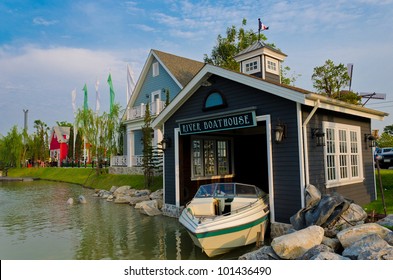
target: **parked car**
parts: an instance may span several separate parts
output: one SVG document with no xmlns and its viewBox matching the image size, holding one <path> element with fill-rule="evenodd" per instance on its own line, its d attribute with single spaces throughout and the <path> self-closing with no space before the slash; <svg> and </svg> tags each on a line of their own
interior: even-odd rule
<svg viewBox="0 0 393 280">
<path fill-rule="evenodd" d="M 375 163 L 376 162 L 378 161 L 380 168 L 388 168 L 392 166 L 393 166 L 393 147 L 387 147 L 383 148 L 376 148 L 374 156 Z"/>
</svg>

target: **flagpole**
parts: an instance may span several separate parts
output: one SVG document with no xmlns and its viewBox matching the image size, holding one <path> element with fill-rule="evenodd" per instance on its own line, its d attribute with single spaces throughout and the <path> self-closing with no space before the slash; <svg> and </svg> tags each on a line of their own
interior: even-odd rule
<svg viewBox="0 0 393 280">
<path fill-rule="evenodd" d="M 261 21 L 259 17 L 258 20 L 258 41 L 260 41 L 260 35 L 261 25 Z"/>
</svg>

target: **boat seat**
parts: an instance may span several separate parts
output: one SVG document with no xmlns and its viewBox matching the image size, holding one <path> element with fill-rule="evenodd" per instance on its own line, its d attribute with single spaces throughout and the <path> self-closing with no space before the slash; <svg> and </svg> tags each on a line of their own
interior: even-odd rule
<svg viewBox="0 0 393 280">
<path fill-rule="evenodd" d="M 235 197 L 231 203 L 231 211 L 235 211 L 250 204 L 250 199 L 248 198 Z"/>
<path fill-rule="evenodd" d="M 206 198 L 199 198 L 198 200 L 194 200 L 191 205 L 187 207 L 191 213 L 195 216 L 214 216 L 215 214 L 214 200 L 211 196 Z"/>
</svg>

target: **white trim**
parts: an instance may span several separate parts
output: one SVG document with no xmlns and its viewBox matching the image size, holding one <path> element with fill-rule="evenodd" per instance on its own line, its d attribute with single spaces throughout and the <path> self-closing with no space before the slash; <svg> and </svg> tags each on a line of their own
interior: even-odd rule
<svg viewBox="0 0 393 280">
<path fill-rule="evenodd" d="M 257 122 L 261 121 L 265 121 L 266 125 L 266 129 L 267 157 L 267 167 L 269 194 L 269 198 L 270 218 L 271 222 L 275 223 L 275 218 L 274 197 L 274 183 L 273 178 L 274 177 L 269 174 L 273 174 L 272 148 L 271 126 L 271 119 L 270 115 L 264 115 L 260 116 L 256 116 L 256 120 Z"/>
<path fill-rule="evenodd" d="M 156 77 L 159 76 L 159 63 L 158 61 L 153 63 L 152 64 L 152 77 Z"/>
<path fill-rule="evenodd" d="M 308 171 L 306 174 L 305 170 L 306 166 L 306 162 L 305 158 L 309 157 L 308 156 L 308 152 L 306 152 L 308 148 L 307 143 L 307 135 L 305 127 L 303 127 L 302 122 L 302 115 L 301 104 L 297 103 L 297 125 L 299 129 L 298 138 L 298 142 L 299 144 L 298 149 L 299 153 L 300 183 L 301 205 L 303 209 L 305 206 L 305 190 L 306 184 L 309 180 L 308 175 Z M 307 163 L 308 165 L 308 160 Z"/>
<path fill-rule="evenodd" d="M 252 76 L 231 71 L 215 66 L 208 64 L 206 64 L 194 77 L 179 93 L 173 100 L 152 123 L 152 127 L 156 127 L 170 118 L 173 113 L 176 112 L 211 75 L 216 75 L 269 93 L 286 99 L 291 101 L 310 106 L 314 106 L 316 100 L 320 99 L 321 103 L 320 108 L 374 119 L 383 120 L 388 114 L 383 112 L 362 107 L 331 99 L 311 92 L 303 91 L 299 91 L 294 88 L 290 88 L 268 82 Z"/>
<path fill-rule="evenodd" d="M 180 208 L 180 172 L 179 153 L 179 138 L 180 132 L 179 128 L 175 128 L 174 131 L 173 140 L 174 138 L 174 149 L 175 169 L 175 203 L 177 208 Z"/>
<path fill-rule="evenodd" d="M 334 168 L 335 166 L 335 173 L 336 179 L 334 180 L 328 181 L 328 173 L 327 154 L 328 142 L 324 148 L 324 162 L 325 180 L 325 184 L 326 188 L 331 188 L 351 184 L 364 182 L 363 167 L 363 156 L 362 143 L 361 130 L 360 126 L 348 125 L 347 124 L 324 121 L 322 123 L 323 132 L 324 130 L 326 134 L 326 129 L 332 129 L 334 132 L 334 136 L 335 152 L 333 153 L 335 161 Z M 344 154 L 348 155 L 347 164 L 348 177 L 343 179 L 340 178 L 340 165 L 338 157 L 342 154 L 339 151 L 339 146 L 340 144 L 338 140 L 339 135 L 338 132 L 340 130 L 345 130 L 346 140 L 346 146 L 348 151 Z M 350 152 L 351 148 L 350 146 L 351 142 L 350 133 L 352 132 L 356 132 L 358 138 L 356 143 L 358 151 L 356 154 L 358 155 L 358 161 L 357 165 L 358 176 L 352 178 L 351 162 L 351 158 L 352 153 Z"/>
<path fill-rule="evenodd" d="M 266 70 L 267 72 L 279 75 L 279 64 L 277 59 L 267 56 L 265 56 Z M 273 66 L 274 64 L 275 69 L 271 69 L 269 66 L 269 61 Z"/>
<path fill-rule="evenodd" d="M 242 72 L 247 74 L 251 74 L 256 73 L 261 71 L 260 59 L 259 57 L 256 57 L 252 58 L 242 62 Z M 247 72 L 247 64 L 253 64 L 256 63 L 256 67 L 251 70 L 248 70 Z"/>
</svg>

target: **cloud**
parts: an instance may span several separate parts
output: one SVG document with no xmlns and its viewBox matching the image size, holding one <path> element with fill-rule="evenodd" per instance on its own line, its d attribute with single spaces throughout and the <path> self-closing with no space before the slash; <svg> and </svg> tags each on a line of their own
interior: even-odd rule
<svg viewBox="0 0 393 280">
<path fill-rule="evenodd" d="M 12 53 L 10 49 L 0 49 L 0 69 L 8 69 L 0 77 L 0 95 L 3 105 L 7 103 L 7 116 L 0 116 L 0 133 L 5 134 L 15 124 L 22 128 L 23 122 L 22 109 L 29 109 L 29 127 L 32 128 L 32 123 L 37 119 L 41 120 L 51 126 L 55 125 L 57 121 L 73 121 L 71 97 L 71 92 L 75 87 L 77 91 L 77 106 L 81 107 L 83 103 L 82 88 L 86 82 L 89 94 L 89 103 L 94 109 L 95 99 L 95 85 L 96 79 L 100 79 L 101 111 L 107 111 L 109 106 L 109 98 L 104 98 L 109 90 L 107 83 L 107 77 L 111 72 L 116 95 L 115 99 L 124 109 L 125 105 L 125 92 L 126 62 L 118 59 L 125 56 L 115 53 L 75 48 L 67 48 L 63 47 L 44 49 L 29 45 L 17 53 Z"/>
<path fill-rule="evenodd" d="M 56 24 L 59 21 L 55 20 L 45 20 L 45 19 L 41 17 L 37 17 L 33 19 L 33 24 L 35 25 L 39 25 L 48 26 Z"/>
</svg>

